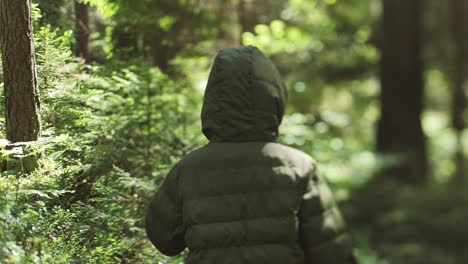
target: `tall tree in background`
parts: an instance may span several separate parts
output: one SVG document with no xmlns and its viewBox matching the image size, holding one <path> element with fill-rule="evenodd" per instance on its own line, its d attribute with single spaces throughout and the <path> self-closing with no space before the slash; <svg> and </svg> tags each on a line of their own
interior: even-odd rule
<svg viewBox="0 0 468 264">
<path fill-rule="evenodd" d="M 250 3 L 246 2 L 246 0 L 239 0 L 238 5 L 238 18 L 240 26 L 240 33 L 241 43 L 242 41 L 242 33 L 247 32 L 255 33 L 254 32 L 256 31 L 254 29 L 256 24 L 252 16 L 251 8 L 250 7 Z"/>
<path fill-rule="evenodd" d="M 89 59 L 89 14 L 88 5 L 83 3 L 79 0 L 75 0 L 75 28 L 76 32 L 75 37 L 75 48 L 76 56 L 83 59 L 85 62 L 90 60 Z"/>
<path fill-rule="evenodd" d="M 468 83 L 468 41 L 467 37 L 468 31 L 468 20 L 465 15 L 468 10 L 468 5 L 466 1 L 456 0 L 449 0 L 449 16 L 451 20 L 451 26 L 454 45 L 453 68 L 452 85 L 453 89 L 452 98 L 452 124 L 456 131 L 458 141 L 455 159 L 457 169 L 456 174 L 456 180 L 462 180 L 464 173 L 464 163 L 463 148 L 461 140 L 461 133 L 465 127 L 464 120 L 464 113 L 467 103 L 466 98 Z"/>
<path fill-rule="evenodd" d="M 165 39 L 169 33 L 165 32 L 161 29 L 157 28 L 155 32 L 151 32 L 152 34 L 152 64 L 160 69 L 163 73 L 170 74 L 170 60 L 174 58 L 182 49 L 182 45 L 180 43 L 176 43 L 168 44 L 170 43 L 165 43 Z"/>
<path fill-rule="evenodd" d="M 217 5 L 215 10 L 217 19 L 224 23 L 219 23 L 221 31 L 219 29 L 217 39 L 219 39 L 222 47 L 225 47 L 241 45 L 242 43 L 241 34 L 242 36 L 242 29 L 239 29 L 241 12 L 243 11 L 242 8 L 243 1 L 239 0 L 239 2 L 233 1 L 222 1 Z"/>
<path fill-rule="evenodd" d="M 390 175 L 406 183 L 421 183 L 427 178 L 427 155 L 425 138 L 421 124 L 421 115 L 423 108 L 424 91 L 423 76 L 423 64 L 421 56 L 421 31 L 420 24 L 422 8 L 422 0 L 383 0 L 383 39 L 381 49 L 381 116 L 378 122 L 377 141 L 377 151 L 382 154 L 388 154 L 398 156 L 398 161 L 389 165 L 384 172 L 384 175 Z"/>
<path fill-rule="evenodd" d="M 31 4 L 30 0 L 0 0 L 0 26 L 2 50 L 3 69 L 4 79 L 5 102 L 6 136 L 9 141 L 14 142 L 36 141 L 40 136 L 41 128 L 39 98 L 37 83 L 34 46 L 34 40 L 32 28 L 31 13 Z"/>
</svg>

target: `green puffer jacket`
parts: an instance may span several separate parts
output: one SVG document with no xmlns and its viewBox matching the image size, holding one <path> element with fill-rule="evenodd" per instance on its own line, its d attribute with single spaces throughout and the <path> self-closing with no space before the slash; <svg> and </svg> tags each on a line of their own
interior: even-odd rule
<svg viewBox="0 0 468 264">
<path fill-rule="evenodd" d="M 171 256 L 179 253 L 187 247 L 189 251 L 185 264 L 192 264 L 346 264 L 355 262 L 343 219 L 323 178 L 319 175 L 315 161 L 305 153 L 274 142 L 283 116 L 286 92 L 278 72 L 271 62 L 257 48 L 249 46 L 222 50 L 215 60 L 206 89 L 202 113 L 203 132 L 211 142 L 186 156 L 169 172 L 148 208 L 146 223 L 147 236 L 163 254 Z"/>
</svg>

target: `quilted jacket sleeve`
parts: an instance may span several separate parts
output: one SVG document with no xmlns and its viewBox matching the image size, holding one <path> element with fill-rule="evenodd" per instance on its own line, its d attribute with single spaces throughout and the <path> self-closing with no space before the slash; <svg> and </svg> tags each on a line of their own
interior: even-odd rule
<svg viewBox="0 0 468 264">
<path fill-rule="evenodd" d="M 319 263 L 336 264 L 355 264 L 357 262 L 352 252 L 352 248 L 350 236 L 346 231 L 345 223 L 339 210 L 334 200 L 331 192 L 327 184 L 318 172 L 315 166 L 309 174 L 307 186 L 298 215 L 299 221 L 299 229 L 301 242 L 304 250 L 307 264 Z"/>
<path fill-rule="evenodd" d="M 184 238 L 185 229 L 183 225 L 182 210 L 182 203 L 178 193 L 178 172 L 177 165 L 169 172 L 162 184 L 149 205 L 146 216 L 146 232 L 149 239 L 158 250 L 162 253 L 169 256 L 173 256 L 178 254 L 184 250 L 186 246 Z"/>
</svg>

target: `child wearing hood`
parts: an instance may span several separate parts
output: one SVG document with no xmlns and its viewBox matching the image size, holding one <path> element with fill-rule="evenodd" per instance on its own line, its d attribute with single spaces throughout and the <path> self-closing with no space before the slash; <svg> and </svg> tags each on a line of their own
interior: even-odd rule
<svg viewBox="0 0 468 264">
<path fill-rule="evenodd" d="M 190 153 L 171 169 L 150 204 L 146 218 L 146 229 L 148 237 L 158 250 L 169 257 L 178 254 L 187 247 L 189 251 L 185 264 L 263 264 L 347 264 L 356 263 L 351 244 L 343 219 L 327 184 L 318 171 L 316 162 L 308 155 L 300 151 L 275 142 L 284 112 L 287 96 L 285 87 L 275 66 L 258 48 L 249 46 L 224 49 L 217 55 L 212 68 L 205 93 L 201 116 L 203 133 L 209 141 L 207 145 Z"/>
</svg>

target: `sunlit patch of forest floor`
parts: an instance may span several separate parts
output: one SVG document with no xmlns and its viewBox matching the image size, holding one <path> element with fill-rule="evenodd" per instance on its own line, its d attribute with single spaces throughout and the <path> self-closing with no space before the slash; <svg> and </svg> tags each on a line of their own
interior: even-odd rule
<svg viewBox="0 0 468 264">
<path fill-rule="evenodd" d="M 371 263 L 408 264 L 468 264 L 468 227 L 467 223 L 468 215 L 468 193 L 466 184 L 434 184 L 430 186 L 410 186 L 381 181 L 377 183 L 372 183 L 355 190 L 350 200 L 342 206 L 357 244 L 374 250 L 382 261 L 368 262 Z"/>
</svg>

